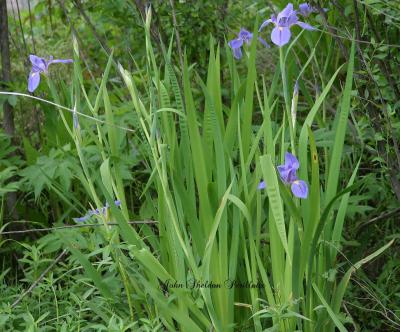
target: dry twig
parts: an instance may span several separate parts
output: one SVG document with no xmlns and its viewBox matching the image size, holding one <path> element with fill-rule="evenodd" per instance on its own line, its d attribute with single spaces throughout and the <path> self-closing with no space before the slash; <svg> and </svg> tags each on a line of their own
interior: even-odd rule
<svg viewBox="0 0 400 332">
<path fill-rule="evenodd" d="M 36 281 L 11 305 L 12 309 L 13 308 L 27 295 L 32 292 L 32 291 L 42 280 L 46 275 L 63 257 L 67 252 L 67 249 L 64 249 L 58 257 L 47 267 L 45 271 L 42 272 L 42 273 Z"/>
</svg>

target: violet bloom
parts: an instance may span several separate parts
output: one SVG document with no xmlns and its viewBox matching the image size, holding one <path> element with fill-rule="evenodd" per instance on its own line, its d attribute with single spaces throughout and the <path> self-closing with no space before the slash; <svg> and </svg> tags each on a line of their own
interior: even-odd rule
<svg viewBox="0 0 400 332">
<path fill-rule="evenodd" d="M 312 26 L 306 23 L 302 22 L 298 20 L 297 11 L 293 10 L 293 6 L 290 2 L 277 16 L 273 15 L 272 14 L 271 18 L 263 22 L 259 29 L 260 32 L 261 30 L 272 22 L 275 26 L 271 34 L 271 39 L 273 43 L 280 47 L 286 44 L 290 41 L 291 35 L 290 29 L 293 25 L 297 25 L 306 30 L 315 30 Z"/>
<path fill-rule="evenodd" d="M 77 218 L 73 218 L 74 221 L 77 222 L 84 222 L 94 215 L 101 215 L 99 214 L 105 215 L 107 210 L 109 207 L 108 201 L 102 209 L 89 210 L 87 214 L 85 216 Z M 117 200 L 113 203 L 118 207 L 122 206 L 121 205 L 121 202 L 118 200 Z"/>
<path fill-rule="evenodd" d="M 317 13 L 319 12 L 318 9 L 312 6 L 307 3 L 303 3 L 299 5 L 299 8 L 298 13 L 304 17 L 308 17 L 311 13 Z M 329 10 L 326 8 L 321 9 L 325 12 L 326 12 Z"/>
<path fill-rule="evenodd" d="M 55 59 L 54 60 L 52 56 L 50 56 L 49 60 L 44 60 L 46 59 L 30 54 L 29 58 L 32 64 L 32 68 L 28 79 L 28 90 L 29 92 L 33 92 L 38 86 L 40 82 L 40 75 L 41 73 L 46 74 L 48 73 L 48 68 L 50 64 L 55 63 L 71 63 L 74 61 L 71 59 Z"/>
<path fill-rule="evenodd" d="M 298 13 L 303 16 L 306 17 L 307 17 L 312 13 L 318 13 L 318 10 L 314 7 L 310 5 L 307 3 L 303 3 L 299 5 L 299 8 Z"/>
<path fill-rule="evenodd" d="M 308 197 L 308 185 L 303 181 L 298 179 L 297 174 L 296 174 L 299 167 L 299 162 L 295 156 L 287 152 L 285 155 L 285 161 L 284 165 L 281 165 L 277 167 L 279 173 L 282 181 L 286 184 L 291 186 L 291 190 L 294 195 L 299 198 L 303 198 L 304 199 Z M 263 181 L 258 185 L 258 189 L 265 189 L 267 184 Z"/>
<path fill-rule="evenodd" d="M 227 44 L 232 48 L 233 54 L 236 59 L 240 59 L 242 56 L 242 52 L 241 48 L 245 42 L 249 46 L 254 35 L 252 33 L 242 28 L 239 33 L 237 39 L 233 39 Z M 269 48 L 270 47 L 266 41 L 260 37 L 258 37 L 258 39 L 264 46 Z"/>
</svg>

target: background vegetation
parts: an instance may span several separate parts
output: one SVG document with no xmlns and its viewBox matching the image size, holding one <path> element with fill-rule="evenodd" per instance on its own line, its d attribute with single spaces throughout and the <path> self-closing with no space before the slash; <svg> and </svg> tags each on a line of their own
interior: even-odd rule
<svg viewBox="0 0 400 332">
<path fill-rule="evenodd" d="M 7 2 L 11 71 L 8 79 L 3 67 L 2 91 L 27 92 L 27 76 L 30 70 L 29 54 L 75 59 L 74 65 L 53 65 L 47 85 L 45 77 L 33 95 L 94 117 L 97 121 L 79 117 L 80 131 L 71 127 L 73 115 L 41 101 L 12 95 L 0 95 L 4 131 L 0 132 L 0 294 L 0 330 L 9 331 L 102 331 L 163 331 L 171 322 L 168 311 L 154 305 L 156 296 L 141 291 L 147 281 L 140 278 L 151 260 L 141 252 L 132 250 L 138 238 L 154 250 L 164 264 L 179 275 L 179 262 L 185 260 L 183 252 L 174 260 L 163 252 L 170 252 L 161 239 L 188 226 L 192 230 L 183 240 L 199 250 L 207 245 L 186 216 L 192 214 L 201 198 L 181 193 L 195 184 L 190 182 L 197 169 L 184 166 L 185 143 L 176 146 L 174 163 L 163 157 L 165 146 L 156 144 L 159 136 L 169 148 L 189 130 L 191 136 L 195 131 L 180 122 L 178 134 L 168 125 L 169 110 L 160 119 L 163 135 L 153 129 L 152 114 L 143 114 L 143 109 L 179 109 L 192 103 L 201 127 L 201 144 L 216 146 L 218 131 L 209 124 L 212 109 L 220 107 L 224 117 L 239 101 L 233 98 L 247 81 L 249 64 L 245 61 L 234 61 L 225 42 L 234 38 L 241 27 L 252 30 L 257 16 L 260 22 L 287 4 L 281 1 L 143 1 L 139 0 L 87 1 L 29 1 L 29 5 L 13 0 Z M 399 236 L 400 204 L 400 115 L 400 3 L 395 0 L 339 0 L 311 2 L 320 11 L 310 20 L 320 31 L 302 34 L 287 62 L 290 97 L 296 77 L 308 59 L 312 59 L 301 77 L 297 111 L 298 122 L 303 124 L 318 98 L 337 75 L 312 126 L 320 160 L 321 189 L 328 181 L 330 155 L 334 145 L 348 68 L 339 66 L 351 63 L 351 42 L 354 35 L 354 69 L 347 128 L 340 165 L 339 191 L 347 187 L 354 171 L 358 169 L 356 187 L 348 198 L 346 209 L 342 210 L 337 201 L 334 211 L 345 211 L 345 222 L 333 267 L 326 270 L 323 276 L 328 284 L 344 277 L 349 268 Z M 392 331 L 400 329 L 399 248 L 398 240 L 351 275 L 338 318 L 350 331 Z M 279 49 L 258 47 L 253 52 L 257 77 L 251 133 L 243 143 L 254 139 L 264 124 L 264 102 L 272 108 L 286 107 L 282 90 L 271 88 L 279 77 Z M 50 231 L 36 230 L 74 225 L 73 219 L 118 198 L 123 200 L 122 208 L 109 207 L 119 224 L 122 219 L 147 222 L 131 226 L 137 236 L 121 240 L 113 227 L 82 227 Z M 258 174 L 254 178 L 232 170 L 244 161 L 235 152 L 245 148 L 232 137 L 231 153 L 225 161 L 227 173 L 238 179 L 231 192 L 242 198 L 247 178 L 252 192 L 262 172 L 258 162 L 251 164 L 251 171 Z M 178 226 L 163 229 L 155 224 L 169 213 L 168 198 L 176 202 L 186 195 L 188 199 L 176 205 Z M 269 231 L 263 228 L 257 244 L 261 249 L 273 246 Z M 246 204 L 249 209 L 262 205 L 260 197 L 250 193 Z M 216 180 L 206 192 L 219 198 L 225 197 Z M 271 124 L 274 134 L 281 134 L 279 128 L 283 115 L 273 115 Z M 287 307 L 282 305 L 273 318 L 286 322 Z M 207 305 L 206 301 L 197 305 L 196 323 L 205 320 L 201 312 Z M 236 327 L 235 331 L 253 330 L 252 322 Z M 152 7 L 152 20 L 145 24 L 146 8 Z M 177 311 L 186 314 L 178 293 Z M 5 115 L 11 110 L 14 125 L 10 127 Z M 251 233 L 245 226 L 242 241 L 248 241 Z M 214 180 L 221 177 L 211 169 L 206 169 Z M 233 208 L 226 213 L 232 218 L 239 218 Z M 255 160 L 266 148 L 254 149 Z M 170 245 L 179 240 L 171 236 L 166 243 Z M 221 105 L 213 105 L 214 97 L 221 101 Z M 167 182 L 173 189 L 163 191 Z M 210 211 L 217 211 L 219 206 L 211 206 Z M 285 143 L 277 149 L 278 157 Z M 210 158 L 210 165 L 220 161 Z M 298 304 L 286 303 L 291 308 Z"/>
</svg>

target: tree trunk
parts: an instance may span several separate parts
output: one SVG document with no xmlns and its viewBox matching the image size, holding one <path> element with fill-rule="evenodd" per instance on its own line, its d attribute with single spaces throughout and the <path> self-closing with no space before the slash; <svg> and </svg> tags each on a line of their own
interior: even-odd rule
<svg viewBox="0 0 400 332">
<path fill-rule="evenodd" d="M 2 78 L 1 80 L 3 84 L 1 87 L 2 90 L 8 90 L 10 86 L 8 86 L 11 81 L 11 65 L 10 60 L 9 37 L 8 22 L 7 5 L 6 0 L 0 0 L 0 47 L 2 71 Z M 10 136 L 13 142 L 15 143 L 15 128 L 14 121 L 13 110 L 10 104 L 6 100 L 3 104 L 3 128 L 5 133 Z M 9 213 L 13 218 L 17 219 L 18 215 L 16 209 L 16 193 L 9 193 L 7 196 L 7 206 Z"/>
<path fill-rule="evenodd" d="M 0 0 L 0 43 L 2 66 L 2 80 L 4 84 L 6 89 L 8 84 L 10 81 L 11 74 L 10 53 L 9 49 L 8 26 L 8 21 L 6 0 Z M 15 132 L 14 122 L 12 110 L 11 105 L 6 101 L 3 106 L 4 110 L 4 114 L 3 127 L 5 131 L 8 135 L 13 136 Z"/>
</svg>

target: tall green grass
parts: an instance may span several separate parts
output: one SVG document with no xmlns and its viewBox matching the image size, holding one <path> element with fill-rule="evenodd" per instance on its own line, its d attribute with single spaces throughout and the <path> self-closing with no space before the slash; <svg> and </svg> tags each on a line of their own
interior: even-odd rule
<svg viewBox="0 0 400 332">
<path fill-rule="evenodd" d="M 102 269 L 91 264 L 92 255 L 77 246 L 70 236 L 64 236 L 63 241 L 100 293 L 112 303 L 127 303 L 131 320 L 159 318 L 167 330 L 174 331 L 323 331 L 346 330 L 341 311 L 341 303 L 352 273 L 387 248 L 391 243 L 355 264 L 339 279 L 326 277 L 335 268 L 349 197 L 353 189 L 359 185 L 356 167 L 350 179 L 339 178 L 351 98 L 354 69 L 354 42 L 347 63 L 340 66 L 327 83 L 306 116 L 291 116 L 297 107 L 297 94 L 290 100 L 291 82 L 302 69 L 288 63 L 293 45 L 281 52 L 280 66 L 270 84 L 256 73 L 256 42 L 252 43 L 245 58 L 245 75 L 240 71 L 228 48 L 222 49 L 211 40 L 207 78 L 199 77 L 187 61 L 177 71 L 172 62 L 173 41 L 161 56 L 155 54 L 150 37 L 150 14 L 145 26 L 147 66 L 143 69 L 140 84 L 120 64 L 117 69 L 111 55 L 96 97 L 87 92 L 83 80 L 75 42 L 74 80 L 71 90 L 71 104 L 80 112 L 88 111 L 95 119 L 103 115 L 106 124 L 97 123 L 94 129 L 89 121 L 79 116 L 79 128 L 72 127 L 72 118 L 59 113 L 75 146 L 82 166 L 76 173 L 96 209 L 118 198 L 122 204 L 120 209 L 110 203 L 110 213 L 96 217 L 105 226 L 97 231 L 103 239 L 104 250 L 109 252 L 122 285 L 120 293 L 114 293 L 102 274 Z M 153 205 L 155 227 L 147 225 L 133 228 L 128 223 L 131 215 L 126 202 L 118 146 L 123 131 L 117 128 L 107 83 L 113 66 L 120 74 L 126 87 L 121 95 L 129 95 L 130 115 L 137 126 L 134 135 L 141 144 L 141 157 L 150 175 L 142 198 Z M 334 140 L 323 157 L 314 137 L 315 121 L 332 88 L 346 67 L 346 78 L 333 126 Z M 309 197 L 305 200 L 296 199 L 281 181 L 275 167 L 281 163 L 287 150 L 297 155 L 300 162 L 300 178 L 309 183 Z M 92 169 L 84 148 L 87 141 L 95 142 L 102 161 L 100 169 Z M 260 287 L 226 287 L 233 280 L 246 284 L 260 283 Z M 190 287 L 193 282 L 210 283 L 221 287 Z M 256 189 L 261 179 L 266 180 L 267 188 L 264 192 Z M 260 112 L 262 118 L 258 126 L 253 121 L 255 111 Z M 323 178 L 320 173 L 322 161 L 329 166 Z M 116 221 L 120 228 L 110 228 L 109 221 Z M 56 90 L 50 85 L 55 101 L 59 102 Z M 221 62 L 221 52 L 226 53 L 226 64 Z M 181 285 L 183 287 L 167 287 L 168 283 Z M 224 88 L 228 88 L 229 96 L 223 95 Z M 227 74 L 222 83 L 221 71 Z"/>
</svg>

